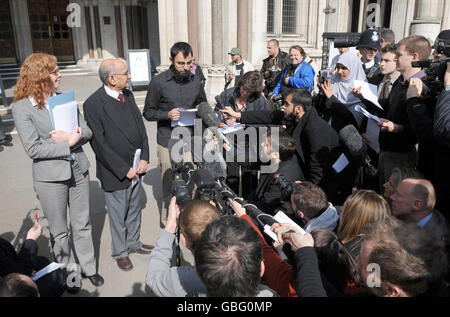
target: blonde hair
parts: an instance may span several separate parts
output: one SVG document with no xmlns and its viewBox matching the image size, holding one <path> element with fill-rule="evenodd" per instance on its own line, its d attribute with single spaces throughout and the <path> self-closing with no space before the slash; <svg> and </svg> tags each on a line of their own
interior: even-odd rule
<svg viewBox="0 0 450 317">
<path fill-rule="evenodd" d="M 382 196 L 371 190 L 361 190 L 348 197 L 344 204 L 337 233 L 340 240 L 344 243 L 346 243 L 354 239 L 359 236 L 366 225 L 380 221 L 382 221 L 391 216 L 391 210 L 386 200 Z"/>
<path fill-rule="evenodd" d="M 195 249 L 195 244 L 208 224 L 217 219 L 220 215 L 219 211 L 212 205 L 208 201 L 196 200 L 187 204 L 182 212 L 180 216 L 180 229 L 186 239 L 191 245 L 191 249 Z"/>
</svg>

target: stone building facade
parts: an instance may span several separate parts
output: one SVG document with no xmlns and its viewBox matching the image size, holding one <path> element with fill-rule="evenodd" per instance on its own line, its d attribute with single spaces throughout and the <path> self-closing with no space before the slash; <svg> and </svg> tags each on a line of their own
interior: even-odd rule
<svg viewBox="0 0 450 317">
<path fill-rule="evenodd" d="M 230 61 L 228 53 L 232 47 L 240 47 L 243 51 L 244 58 L 258 67 L 266 56 L 266 41 L 274 37 L 279 40 L 284 51 L 294 44 L 300 44 L 311 58 L 320 66 L 323 32 L 361 32 L 369 25 L 389 27 L 395 31 L 397 40 L 413 34 L 422 34 L 433 40 L 440 31 L 450 28 L 450 0 L 69 0 L 0 0 L 0 67 L 9 64 L 20 64 L 27 56 L 36 51 L 44 51 L 56 55 L 59 61 L 74 62 L 82 66 L 98 65 L 99 61 L 111 57 L 125 57 L 128 49 L 150 48 L 152 62 L 162 70 L 169 65 L 169 51 L 172 44 L 178 41 L 187 41 L 192 45 L 198 63 L 204 67 L 212 84 L 216 78 L 223 79 L 224 65 Z"/>
</svg>

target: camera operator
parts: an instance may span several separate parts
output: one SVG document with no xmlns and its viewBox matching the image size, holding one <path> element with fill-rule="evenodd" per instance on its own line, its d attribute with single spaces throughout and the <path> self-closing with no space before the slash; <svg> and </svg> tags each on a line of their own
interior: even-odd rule
<svg viewBox="0 0 450 317">
<path fill-rule="evenodd" d="M 361 60 L 365 74 L 369 83 L 379 86 L 383 76 L 380 69 L 380 61 L 377 57 L 377 53 L 380 48 L 381 50 L 380 36 L 376 30 L 372 29 L 368 29 L 361 34 L 360 40 L 356 48 L 360 52 L 361 56 Z"/>
<path fill-rule="evenodd" d="M 192 252 L 197 241 L 208 224 L 220 217 L 219 211 L 211 204 L 205 201 L 197 200 L 189 202 L 184 208 L 180 215 L 180 209 L 176 203 L 176 199 L 174 196 L 170 202 L 166 227 L 162 231 L 160 238 L 157 241 L 149 259 L 146 283 L 154 295 L 161 297 L 181 297 L 192 296 L 200 294 L 206 294 L 206 288 L 198 276 L 194 267 L 189 265 L 177 266 L 171 266 L 171 262 L 173 255 L 173 246 L 175 242 L 175 238 L 178 228 L 177 220 L 179 219 L 181 242 Z"/>
<path fill-rule="evenodd" d="M 296 144 L 296 152 L 302 172 L 304 173 L 305 179 L 321 186 L 325 191 L 332 202 L 334 198 L 339 199 L 337 191 L 337 180 L 330 178 L 331 168 L 335 161 L 331 155 L 339 146 L 339 137 L 335 130 L 326 123 L 318 114 L 315 108 L 313 108 L 311 94 L 305 89 L 295 89 L 288 92 L 283 109 L 271 112 L 255 111 L 239 113 L 234 111 L 230 106 L 221 112 L 240 119 L 241 123 L 281 124 L 284 119 L 288 123 L 289 127 L 287 131 L 294 139 Z"/>
<path fill-rule="evenodd" d="M 407 112 L 413 130 L 419 139 L 419 160 L 418 169 L 435 185 L 437 194 L 437 208 L 444 211 L 448 210 L 450 206 L 450 201 L 448 195 L 450 188 L 448 184 L 448 179 L 450 175 L 450 169 L 448 165 L 450 158 L 448 142 L 449 137 L 445 138 L 445 133 L 448 133 L 450 124 L 446 120 L 446 106 L 448 109 L 448 98 L 446 98 L 446 87 L 437 100 L 435 95 L 429 96 L 425 90 L 425 86 L 430 85 L 428 80 L 424 81 L 417 79 L 411 79 L 408 91 Z M 446 54 L 450 53 L 450 42 L 448 45 L 449 49 L 445 50 L 436 49 L 440 41 L 450 41 L 450 29 L 440 33 L 436 40 L 434 57 L 441 60 L 449 57 Z M 432 74 L 438 77 L 431 80 L 439 84 L 443 81 L 444 87 L 449 86 L 449 70 L 447 65 L 446 74 Z"/>
<path fill-rule="evenodd" d="M 265 81 L 264 94 L 266 98 L 269 98 L 280 79 L 283 70 L 290 64 L 289 55 L 285 52 L 281 51 L 278 40 L 273 39 L 268 42 L 267 47 L 267 51 L 269 55 L 266 59 L 263 60 L 263 65 L 261 69 L 261 73 Z"/>
<path fill-rule="evenodd" d="M 311 93 L 313 88 L 314 82 L 315 72 L 312 66 L 305 60 L 307 56 L 303 48 L 297 45 L 291 47 L 289 51 L 290 65 L 286 66 L 278 83 L 273 91 L 273 94 L 271 98 L 273 102 L 274 96 L 281 94 L 285 97 L 285 92 L 286 88 L 302 88 L 306 89 Z"/>
<path fill-rule="evenodd" d="M 296 181 L 304 179 L 303 174 L 300 168 L 295 152 L 295 140 L 285 132 L 281 132 L 278 136 L 271 136 L 270 129 L 266 139 L 261 145 L 262 154 L 266 159 L 270 159 L 272 163 L 278 164 L 278 169 L 272 173 L 261 173 L 260 178 L 256 192 L 256 200 L 255 205 L 263 212 L 273 215 L 275 210 L 283 204 L 281 184 L 276 180 L 283 178 L 283 180 L 293 183 Z"/>
</svg>

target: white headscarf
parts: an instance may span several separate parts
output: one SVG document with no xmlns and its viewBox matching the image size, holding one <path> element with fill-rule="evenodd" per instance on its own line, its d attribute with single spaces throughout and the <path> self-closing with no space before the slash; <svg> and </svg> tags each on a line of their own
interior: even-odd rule
<svg viewBox="0 0 450 317">
<path fill-rule="evenodd" d="M 359 128 L 363 120 L 364 115 L 354 109 L 358 105 L 365 108 L 364 104 L 356 97 L 354 96 L 351 88 L 350 87 L 354 85 L 354 80 L 358 80 L 362 81 L 367 82 L 367 78 L 363 69 L 361 60 L 351 51 L 347 51 L 338 57 L 337 64 L 341 64 L 347 68 L 350 72 L 349 76 L 343 79 L 340 78 L 337 72 L 332 76 L 332 91 L 334 96 L 342 103 L 347 105 L 349 110 L 351 111 L 357 122 Z"/>
<path fill-rule="evenodd" d="M 359 99 L 353 95 L 352 91 L 353 90 L 349 87 L 354 85 L 354 80 L 358 80 L 362 81 L 367 82 L 367 78 L 363 69 L 361 60 L 352 52 L 349 51 L 342 54 L 338 57 L 337 64 L 341 64 L 350 70 L 350 74 L 347 78 L 341 79 L 338 73 L 335 73 L 332 77 L 332 88 L 333 94 L 341 103 L 351 105 L 357 103 L 361 103 Z"/>
</svg>

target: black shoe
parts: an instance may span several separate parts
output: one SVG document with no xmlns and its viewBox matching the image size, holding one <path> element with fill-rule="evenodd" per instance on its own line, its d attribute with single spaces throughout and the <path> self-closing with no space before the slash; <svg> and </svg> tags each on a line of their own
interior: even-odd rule
<svg viewBox="0 0 450 317">
<path fill-rule="evenodd" d="M 6 138 L 0 141 L 0 145 L 4 146 L 9 147 L 13 146 L 13 143 L 12 143 L 10 138 Z"/>
<path fill-rule="evenodd" d="M 81 287 L 77 287 L 75 286 L 73 287 L 67 287 L 66 289 L 67 293 L 72 294 L 70 295 L 74 295 L 76 294 L 80 291 Z"/>
<path fill-rule="evenodd" d="M 102 276 L 98 274 L 95 274 L 91 276 L 86 276 L 83 272 L 82 277 L 84 278 L 88 278 L 94 286 L 98 287 L 103 285 L 104 284 L 104 280 Z"/>
</svg>

